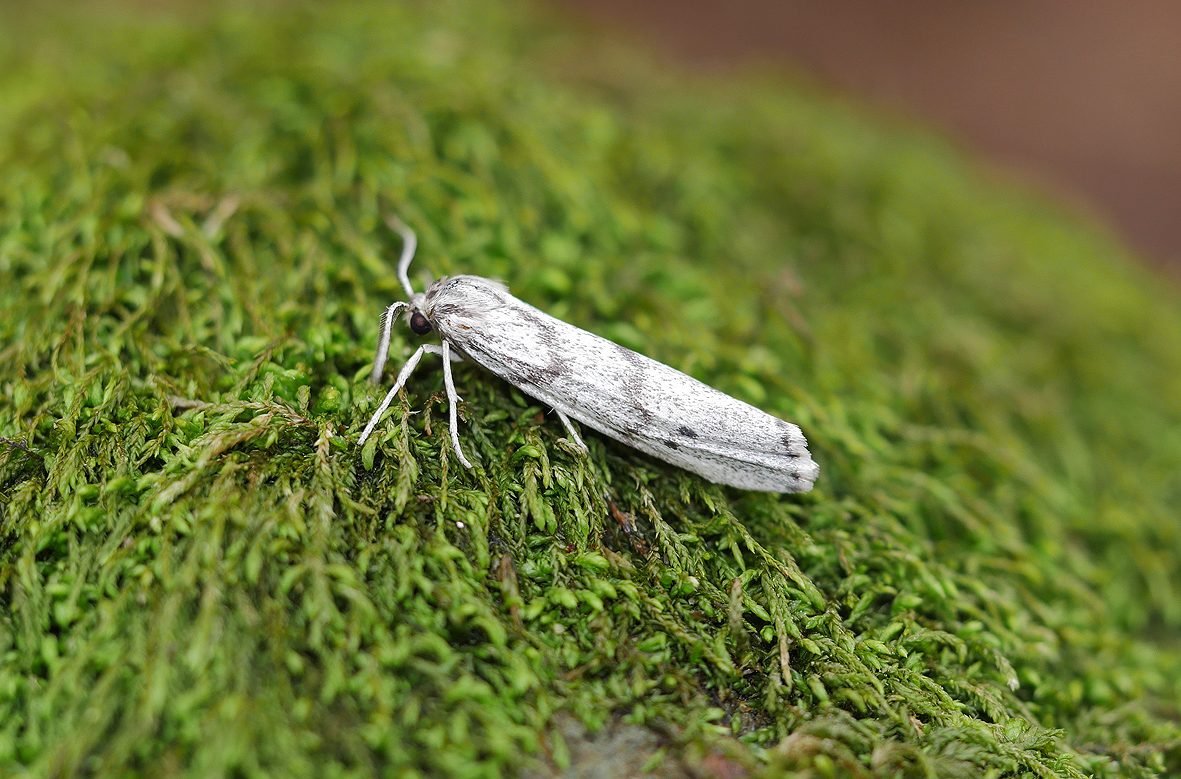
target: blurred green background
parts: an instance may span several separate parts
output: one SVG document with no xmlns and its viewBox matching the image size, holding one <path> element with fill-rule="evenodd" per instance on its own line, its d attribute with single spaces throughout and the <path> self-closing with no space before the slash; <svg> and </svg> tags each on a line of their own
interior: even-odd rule
<svg viewBox="0 0 1181 779">
<path fill-rule="evenodd" d="M 0 774 L 38 776 L 481 776 L 564 773 L 836 776 L 1164 776 L 1180 771 L 1181 487 L 1181 295 L 1141 267 L 1103 231 L 1039 197 L 986 177 L 934 135 L 859 111 L 813 88 L 780 79 L 673 73 L 529 4 L 435 3 L 0 6 Z M 548 411 L 474 365 L 457 366 L 465 449 L 479 467 L 465 473 L 449 452 L 440 371 L 422 369 L 364 450 L 353 443 L 385 390 L 366 384 L 380 310 L 401 293 L 390 264 L 399 247 L 380 219 L 393 209 L 420 232 L 416 280 L 460 271 L 503 279 L 522 300 L 679 368 L 805 428 L 823 475 L 809 496 L 767 496 L 722 489 L 589 434 L 589 458 L 570 450 Z M 414 342 L 401 331 L 392 347 L 395 364 Z"/>
</svg>

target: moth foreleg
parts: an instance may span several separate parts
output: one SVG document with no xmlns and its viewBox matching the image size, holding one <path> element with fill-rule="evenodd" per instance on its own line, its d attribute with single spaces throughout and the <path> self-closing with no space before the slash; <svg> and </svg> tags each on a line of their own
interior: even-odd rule
<svg viewBox="0 0 1181 779">
<path fill-rule="evenodd" d="M 589 450 L 574 427 L 570 419 L 562 412 L 554 409 L 563 424 L 574 444 L 585 453 Z"/>
<path fill-rule="evenodd" d="M 458 429 L 457 406 L 461 399 L 455 389 L 452 375 L 451 362 L 453 355 L 447 341 L 443 341 L 440 353 L 443 358 L 444 381 L 449 403 L 449 426 L 453 447 L 459 460 L 464 467 L 471 469 L 472 465 L 467 459 L 462 451 L 459 440 Z"/>
<path fill-rule="evenodd" d="M 417 349 L 402 367 L 394 384 L 387 394 L 377 410 L 371 418 L 358 441 L 359 445 L 364 443 L 372 433 L 384 413 L 389 407 L 397 393 L 405 384 L 409 377 L 420 361 L 424 353 L 441 351 L 437 346 L 425 344 Z"/>
<path fill-rule="evenodd" d="M 395 382 L 366 426 L 357 444 L 362 445 L 368 439 L 397 394 L 405 384 L 425 353 L 437 354 L 443 357 L 445 387 L 447 392 L 449 408 L 449 426 L 453 447 L 461 463 L 469 469 L 473 466 L 463 453 L 459 443 L 458 432 L 457 406 L 461 399 L 456 392 L 451 371 L 451 361 L 462 361 L 458 356 L 451 352 L 448 343 L 444 341 L 442 346 L 431 344 L 423 344 L 417 349 L 402 367 Z"/>
</svg>

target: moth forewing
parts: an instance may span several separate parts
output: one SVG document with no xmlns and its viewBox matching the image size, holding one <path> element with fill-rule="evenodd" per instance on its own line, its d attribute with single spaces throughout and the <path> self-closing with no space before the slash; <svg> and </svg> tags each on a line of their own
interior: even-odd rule
<svg viewBox="0 0 1181 779">
<path fill-rule="evenodd" d="M 512 296 L 503 284 L 479 277 L 466 275 L 437 280 L 422 297 L 422 311 L 445 341 L 495 374 L 566 416 L 639 450 L 716 482 L 746 489 L 779 492 L 808 492 L 820 473 L 799 427 L 770 415 L 666 365 L 555 318 Z"/>
</svg>

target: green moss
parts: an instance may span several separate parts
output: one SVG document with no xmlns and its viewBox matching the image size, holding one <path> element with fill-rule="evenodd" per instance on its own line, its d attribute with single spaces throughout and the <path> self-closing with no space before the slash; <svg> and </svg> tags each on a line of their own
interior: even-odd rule
<svg viewBox="0 0 1181 779">
<path fill-rule="evenodd" d="M 1181 435 L 1181 309 L 1177 292 L 1135 267 L 1108 237 L 1034 198 L 984 178 L 929 136 L 869 119 L 808 90 L 765 82 L 662 75 L 626 50 L 607 51 L 522 7 L 474 1 L 391 6 L 348 3 L 216 11 L 74 10 L 32 16 L 8 6 L 0 38 L 0 641 L 0 774 L 229 776 L 498 775 L 530 754 L 559 767 L 583 752 L 562 735 L 629 723 L 654 727 L 665 754 L 691 761 L 707 753 L 774 775 L 1162 775 L 1180 772 Z M 393 209 L 420 231 L 418 275 L 468 272 L 505 279 L 520 297 L 801 423 L 824 470 L 816 492 L 792 498 L 726 491 L 591 435 L 589 458 L 572 451 L 547 410 L 471 364 L 457 367 L 465 445 L 480 467 L 464 473 L 449 451 L 438 368 L 422 370 L 364 452 L 353 443 L 384 390 L 365 383 L 382 306 L 400 295 L 390 264 L 399 246 L 380 221 Z M 396 333 L 395 361 L 412 345 L 405 331 Z"/>
</svg>

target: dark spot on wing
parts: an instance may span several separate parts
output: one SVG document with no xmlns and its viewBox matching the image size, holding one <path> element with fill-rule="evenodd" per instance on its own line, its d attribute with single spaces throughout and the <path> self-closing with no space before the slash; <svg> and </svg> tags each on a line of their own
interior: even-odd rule
<svg viewBox="0 0 1181 779">
<path fill-rule="evenodd" d="M 554 380 L 571 372 L 574 361 L 561 350 L 561 339 L 555 331 L 552 324 L 530 311 L 520 311 L 521 320 L 532 326 L 537 342 L 532 350 L 533 356 L 528 359 L 523 359 L 510 355 L 503 355 L 501 359 L 506 363 L 510 373 L 506 378 L 519 386 L 523 384 L 539 387 L 551 384 Z M 541 360 L 535 358 L 544 358 L 544 363 L 538 364 Z"/>
<path fill-rule="evenodd" d="M 793 439 L 793 435 L 789 432 L 784 434 L 782 441 L 789 457 L 797 458 L 801 455 L 796 450 L 796 443 Z"/>
<path fill-rule="evenodd" d="M 641 401 L 638 393 L 632 385 L 627 388 L 631 394 L 630 401 L 633 409 L 638 416 L 645 427 L 651 427 L 653 420 L 653 415 L 650 409 L 645 406 Z"/>
<path fill-rule="evenodd" d="M 641 356 L 635 352 L 619 344 L 612 342 L 612 344 L 619 352 L 624 359 L 626 361 L 634 367 L 641 370 L 645 367 L 644 362 Z"/>
<path fill-rule="evenodd" d="M 520 312 L 521 319 L 535 328 L 537 337 L 542 344 L 551 350 L 556 349 L 559 345 L 557 336 L 553 329 L 552 324 L 542 319 L 530 311 L 525 310 Z"/>
<path fill-rule="evenodd" d="M 664 442 L 667 447 L 673 450 L 679 449 L 679 445 L 675 441 L 669 440 Z"/>
<path fill-rule="evenodd" d="M 546 375 L 552 378 L 572 373 L 574 369 L 574 364 L 572 359 L 565 355 L 555 351 L 550 354 L 550 361 L 544 369 Z"/>
<path fill-rule="evenodd" d="M 566 369 L 560 360 L 551 360 L 548 364 L 541 366 L 534 366 L 523 362 L 519 363 L 518 373 L 520 377 L 538 386 L 550 383 L 555 379 L 564 374 Z"/>
<path fill-rule="evenodd" d="M 629 364 L 631 369 L 623 378 L 623 399 L 628 402 L 645 427 L 650 426 L 653 419 L 652 411 L 644 404 L 643 399 L 648 367 L 643 357 L 635 352 L 619 344 L 611 342 L 625 362 Z"/>
<path fill-rule="evenodd" d="M 639 428 L 631 425 L 625 425 L 619 429 L 619 433 L 626 438 L 634 440 L 641 437 Z"/>
<path fill-rule="evenodd" d="M 565 373 L 560 366 L 552 362 L 534 370 L 533 374 L 536 382 L 549 382 Z"/>
<path fill-rule="evenodd" d="M 692 439 L 696 439 L 700 436 L 696 431 L 686 426 L 680 426 L 676 432 L 681 436 Z"/>
</svg>

